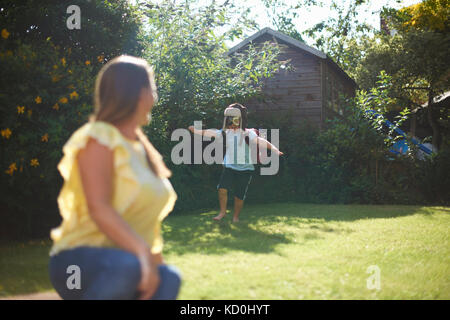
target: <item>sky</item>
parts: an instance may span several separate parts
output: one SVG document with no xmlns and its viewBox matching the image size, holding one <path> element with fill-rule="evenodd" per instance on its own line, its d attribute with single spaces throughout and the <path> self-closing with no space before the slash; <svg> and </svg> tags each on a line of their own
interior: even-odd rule
<svg viewBox="0 0 450 320">
<path fill-rule="evenodd" d="M 397 9 L 419 3 L 421 0 L 373 0 L 361 6 L 359 10 L 359 20 L 364 21 L 371 25 L 375 28 L 379 30 L 379 13 L 384 6 Z M 302 8 L 298 10 L 298 17 L 293 21 L 300 33 L 320 22 L 326 19 L 335 13 L 327 5 L 332 1 L 324 0 L 317 0 L 317 2 L 326 4 L 322 6 L 313 6 L 306 8 Z M 259 30 L 268 27 L 276 29 L 271 22 L 270 13 L 263 3 L 263 0 L 229 0 L 239 7 L 252 9 L 250 16 L 259 26 Z M 233 41 L 227 41 L 226 45 L 230 48 L 237 44 L 257 31 L 249 31 L 240 39 L 236 39 Z M 198 7 L 208 6 L 213 0 L 197 0 L 196 3 Z M 295 5 L 303 0 L 278 0 L 278 2 L 283 2 L 289 5 Z M 315 41 L 302 34 L 303 38 L 308 45 L 312 45 Z M 337 3 L 344 5 L 352 2 L 355 0 L 336 0 Z M 286 8 L 281 6 L 275 9 L 276 13 L 282 13 Z M 227 0 L 215 0 L 217 4 L 223 3 Z M 225 31 L 218 28 L 215 32 L 219 34 Z M 133 3 L 139 2 L 139 0 L 129 0 Z M 152 2 L 157 3 L 163 0 L 153 0 Z M 174 0 L 180 2 L 183 0 Z"/>
<path fill-rule="evenodd" d="M 369 4 L 361 7 L 360 20 L 363 20 L 377 29 L 379 29 L 379 11 L 385 6 L 397 9 L 415 4 L 421 2 L 420 0 L 402 0 L 399 5 L 395 0 L 374 0 L 369 2 Z M 293 21 L 300 33 L 305 30 L 326 19 L 333 14 L 332 10 L 326 6 L 315 6 L 308 9 L 303 8 L 298 11 L 298 18 Z M 242 1 L 236 0 L 242 7 L 251 7 L 251 17 L 256 21 L 261 29 L 266 27 L 275 28 L 271 23 L 268 12 L 261 0 L 254 0 Z M 232 42 L 228 42 L 227 44 L 230 48 L 252 34 L 246 34 L 243 39 L 238 39 Z M 294 4 L 302 1 L 300 0 L 285 0 L 285 3 Z M 313 43 L 312 39 L 302 36 L 308 44 Z M 346 4 L 352 0 L 339 0 L 338 3 Z M 201 2 L 211 2 L 206 0 L 199 0 L 199 4 Z M 276 11 L 282 12 L 283 8 L 280 8 Z M 322 2 L 326 4 L 329 1 L 323 0 Z"/>
</svg>

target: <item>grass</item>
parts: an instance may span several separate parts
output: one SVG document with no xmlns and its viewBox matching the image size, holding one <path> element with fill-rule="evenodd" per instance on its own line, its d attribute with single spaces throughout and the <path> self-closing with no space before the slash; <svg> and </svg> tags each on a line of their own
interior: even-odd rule
<svg viewBox="0 0 450 320">
<path fill-rule="evenodd" d="M 194 212 L 189 214 L 169 216 L 163 224 L 165 244 L 164 255 L 167 262 L 176 265 L 183 273 L 183 283 L 179 298 L 184 299 L 363 299 L 450 299 L 450 243 L 449 238 L 450 208 L 444 207 L 338 205 L 311 205 L 286 203 L 278 204 L 246 206 L 241 216 L 241 223 L 231 224 L 231 213 L 222 222 L 211 221 L 218 211 Z M 45 241 L 0 245 L 0 297 L 19 294 L 52 290 L 47 273 L 49 242 Z M 381 290 L 368 290 L 367 281 L 371 274 L 366 271 L 373 265 L 379 266 Z"/>
</svg>

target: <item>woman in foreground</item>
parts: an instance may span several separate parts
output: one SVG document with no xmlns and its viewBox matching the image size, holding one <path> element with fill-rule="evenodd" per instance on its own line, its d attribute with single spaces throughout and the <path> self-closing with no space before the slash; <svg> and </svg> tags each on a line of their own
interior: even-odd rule
<svg viewBox="0 0 450 320">
<path fill-rule="evenodd" d="M 58 198 L 58 203 L 63 221 L 59 227 L 51 231 L 51 237 L 54 243 L 50 252 L 49 272 L 51 281 L 58 294 L 64 299 L 176 299 L 181 282 L 179 272 L 173 267 L 165 264 L 161 253 L 163 244 L 160 232 L 161 222 L 172 210 L 177 197 L 168 179 L 171 173 L 164 164 L 162 157 L 140 129 L 151 120 L 151 110 L 157 99 L 156 87 L 152 70 L 145 60 L 129 56 L 120 56 L 107 63 L 98 74 L 95 90 L 95 111 L 89 122 L 75 132 L 63 148 L 64 156 L 57 167 L 65 181 Z"/>
</svg>

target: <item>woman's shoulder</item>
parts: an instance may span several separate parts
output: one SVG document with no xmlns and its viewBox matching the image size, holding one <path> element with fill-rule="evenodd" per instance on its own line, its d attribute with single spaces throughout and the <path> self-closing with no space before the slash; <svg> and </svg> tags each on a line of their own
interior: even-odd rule
<svg viewBox="0 0 450 320">
<path fill-rule="evenodd" d="M 107 147 L 111 150 L 113 150 L 116 158 L 115 162 L 117 166 L 127 163 L 130 156 L 125 139 L 120 132 L 114 125 L 100 121 L 93 121 L 85 124 L 74 132 L 65 144 L 63 148 L 63 157 L 59 163 L 58 167 L 63 177 L 67 178 L 69 176 L 78 152 L 86 147 L 91 138 L 100 144 Z"/>
<path fill-rule="evenodd" d="M 90 121 L 79 128 L 75 131 L 69 139 L 64 148 L 72 147 L 76 147 L 81 148 L 85 146 L 91 137 L 99 143 L 112 149 L 119 145 L 124 145 L 125 143 L 124 137 L 123 137 L 118 128 L 111 124 L 105 122 L 99 121 Z"/>
</svg>

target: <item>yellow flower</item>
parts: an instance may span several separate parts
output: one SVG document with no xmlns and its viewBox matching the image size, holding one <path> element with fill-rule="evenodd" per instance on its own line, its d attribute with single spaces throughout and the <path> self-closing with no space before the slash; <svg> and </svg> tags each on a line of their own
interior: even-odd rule
<svg viewBox="0 0 450 320">
<path fill-rule="evenodd" d="M 104 58 L 104 55 L 101 55 L 97 57 L 97 59 L 99 63 L 103 62 Z"/>
<path fill-rule="evenodd" d="M 72 69 L 71 71 L 69 68 L 68 73 L 72 74 Z"/>
<path fill-rule="evenodd" d="M 12 176 L 15 170 L 16 172 L 17 170 L 17 166 L 15 162 L 11 164 L 10 163 L 9 169 L 5 171 L 5 173 L 10 175 Z"/>
<path fill-rule="evenodd" d="M 9 128 L 5 128 L 7 129 L 1 130 L 1 136 L 7 139 L 9 139 L 12 133 L 12 132 Z"/>
<path fill-rule="evenodd" d="M 42 98 L 39 96 L 38 95 L 35 99 L 36 104 L 38 104 L 42 103 Z"/>
<path fill-rule="evenodd" d="M 64 57 L 61 59 L 61 62 L 64 67 L 66 65 L 66 61 Z"/>
<path fill-rule="evenodd" d="M 72 99 L 80 97 L 79 96 L 77 92 L 75 91 L 73 91 L 70 95 L 71 100 Z"/>
<path fill-rule="evenodd" d="M 53 65 L 53 69 L 56 69 L 54 70 L 58 69 L 58 67 L 55 63 L 55 65 Z"/>
<path fill-rule="evenodd" d="M 17 110 L 18 114 L 23 114 L 25 111 L 25 106 L 17 106 Z"/>
<path fill-rule="evenodd" d="M 39 162 L 37 158 L 33 158 L 35 159 L 31 159 L 30 164 L 32 167 L 36 167 L 39 166 Z"/>
<path fill-rule="evenodd" d="M 56 75 L 53 75 L 52 78 L 52 82 L 58 82 L 60 80 L 60 76 Z"/>
<path fill-rule="evenodd" d="M 59 110 L 59 106 L 58 103 L 55 103 L 55 104 L 52 108 L 56 110 Z"/>
<path fill-rule="evenodd" d="M 6 39 L 8 38 L 10 34 L 7 30 L 8 29 L 2 29 L 1 34 L 2 38 Z"/>
<path fill-rule="evenodd" d="M 47 132 L 46 134 L 42 136 L 41 141 L 44 142 L 48 142 L 48 139 L 49 137 Z"/>
<path fill-rule="evenodd" d="M 86 61 L 85 62 L 86 66 L 90 65 L 91 62 L 88 60 Z"/>
<path fill-rule="evenodd" d="M 69 100 L 65 97 L 63 97 L 59 99 L 59 103 L 64 104 L 66 104 L 68 101 Z"/>
</svg>

